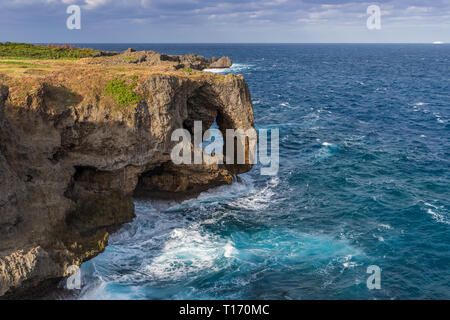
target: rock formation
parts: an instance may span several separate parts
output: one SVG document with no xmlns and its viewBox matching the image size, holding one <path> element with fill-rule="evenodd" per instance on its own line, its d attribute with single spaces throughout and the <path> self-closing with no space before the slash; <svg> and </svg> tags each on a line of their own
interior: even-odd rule
<svg viewBox="0 0 450 320">
<path fill-rule="evenodd" d="M 217 59 L 213 57 L 210 61 L 209 68 L 228 68 L 232 66 L 232 62 L 230 58 L 228 57 L 224 57 Z"/>
<path fill-rule="evenodd" d="M 234 175 L 250 170 L 251 165 L 174 165 L 170 159 L 170 152 L 175 143 L 170 140 L 173 130 L 180 128 L 191 130 L 193 121 L 198 120 L 209 126 L 215 121 L 223 132 L 227 128 L 249 129 L 253 127 L 253 110 L 249 90 L 242 76 L 222 76 L 200 72 L 193 74 L 179 71 L 165 72 L 149 72 L 145 66 L 130 71 L 139 73 L 133 90 L 140 96 L 139 102 L 128 106 L 117 105 L 112 98 L 103 95 L 102 81 L 112 76 L 103 63 L 97 68 L 89 58 L 86 63 L 70 62 L 55 64 L 59 68 L 44 75 L 15 78 L 5 75 L 0 77 L 0 295 L 18 295 L 30 288 L 40 288 L 67 275 L 67 266 L 78 265 L 102 252 L 107 244 L 108 234 L 134 218 L 133 194 L 147 196 L 194 195 L 209 187 L 231 182 Z M 196 66 L 198 60 L 188 56 L 175 58 L 168 56 L 168 70 L 172 70 L 172 60 L 192 68 Z M 133 59 L 149 61 L 149 54 L 129 51 Z"/>
<path fill-rule="evenodd" d="M 193 54 L 189 54 L 181 56 L 163 54 L 153 51 L 137 51 L 131 48 L 119 54 L 109 54 L 101 52 L 93 59 L 88 62 L 93 64 L 114 65 L 118 65 L 129 64 L 151 66 L 155 66 L 165 64 L 165 65 L 170 64 L 175 70 L 183 68 L 190 68 L 196 70 L 202 70 L 208 68 L 228 68 L 233 64 L 230 58 L 225 56 L 218 59 L 214 57 L 209 60 L 202 56 Z M 100 59 L 97 57 L 103 57 Z"/>
</svg>

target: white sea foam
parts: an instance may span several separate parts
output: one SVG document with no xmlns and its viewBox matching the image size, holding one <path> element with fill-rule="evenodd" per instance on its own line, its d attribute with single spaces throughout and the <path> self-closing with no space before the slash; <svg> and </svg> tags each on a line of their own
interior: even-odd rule
<svg viewBox="0 0 450 320">
<path fill-rule="evenodd" d="M 208 69 L 203 69 L 203 72 L 220 73 L 226 72 L 230 72 L 230 68 L 210 68 Z"/>
<path fill-rule="evenodd" d="M 344 262 L 342 264 L 344 268 L 352 268 L 358 265 L 356 262 L 351 261 L 353 257 L 353 255 L 349 254 L 343 258 Z"/>
<path fill-rule="evenodd" d="M 79 297 L 80 300 L 103 300 L 112 299 L 112 297 L 108 295 L 106 290 L 107 282 L 106 282 L 102 280 L 97 280 L 95 283 L 83 289 Z"/>
<path fill-rule="evenodd" d="M 428 209 L 427 212 L 429 214 L 438 222 L 446 224 L 450 224 L 450 223 L 444 216 L 444 215 L 432 210 L 433 209 Z"/>
<path fill-rule="evenodd" d="M 431 215 L 434 220 L 440 223 L 449 224 L 450 224 L 450 220 L 449 220 L 448 216 L 443 213 L 445 210 L 444 206 L 438 206 L 425 202 L 424 201 L 425 206 L 430 207 L 428 208 L 427 209 L 427 214 Z"/>
<path fill-rule="evenodd" d="M 349 246 L 344 246 L 334 252 L 329 261 L 325 266 L 318 269 L 317 272 L 325 277 L 325 280 L 322 287 L 326 287 L 332 284 L 336 279 L 332 277 L 333 272 L 332 271 L 336 269 L 341 273 L 347 269 L 356 267 L 361 265 L 361 263 L 352 260 L 356 257 L 360 258 L 364 256 L 363 252 Z M 346 241 L 344 242 L 334 243 L 335 245 L 338 244 L 343 245 Z M 350 251 L 352 253 L 347 253 Z"/>
<path fill-rule="evenodd" d="M 144 267 L 144 270 L 152 280 L 161 280 L 166 279 L 175 280 L 192 275 L 196 275 L 200 272 L 206 270 L 213 271 L 221 267 L 218 261 L 222 256 L 230 257 L 234 254 L 234 249 L 230 243 L 218 237 L 200 230 L 194 226 L 186 228 L 173 230 L 168 241 L 164 245 L 160 254 Z"/>
<path fill-rule="evenodd" d="M 379 224 L 379 227 L 389 230 L 394 229 L 388 224 Z"/>
<path fill-rule="evenodd" d="M 192 199 L 184 201 L 180 206 L 197 206 L 203 204 L 209 204 L 217 202 L 232 201 L 237 198 L 244 197 L 249 194 L 255 191 L 253 179 L 247 174 L 242 174 L 244 175 L 240 175 L 240 181 L 236 181 L 229 185 L 220 186 L 206 191 L 201 193 L 196 199 Z"/>
<path fill-rule="evenodd" d="M 424 203 L 426 206 L 434 208 L 434 209 L 438 209 L 438 207 L 434 205 L 427 202 L 424 202 Z"/>
<path fill-rule="evenodd" d="M 235 249 L 234 244 L 232 241 L 228 241 L 226 245 L 225 245 L 223 249 L 224 249 L 224 257 L 229 258 L 233 257 L 234 256 L 239 252 Z"/>
<path fill-rule="evenodd" d="M 338 149 L 338 146 L 334 144 L 328 142 L 324 142 L 320 145 L 322 146 L 314 155 L 315 160 L 318 161 L 324 160 L 331 157 Z"/>
<path fill-rule="evenodd" d="M 234 63 L 233 63 L 231 67 L 229 68 L 216 68 L 204 69 L 203 72 L 222 73 L 236 73 L 245 70 L 251 69 L 253 66 L 253 65 Z"/>
<path fill-rule="evenodd" d="M 275 202 L 272 201 L 272 199 L 275 194 L 273 190 L 280 182 L 278 177 L 274 177 L 268 181 L 265 187 L 259 190 L 251 192 L 248 196 L 241 197 L 230 203 L 230 205 L 235 207 L 242 208 L 249 210 L 258 211 L 264 209 L 268 207 Z"/>
</svg>

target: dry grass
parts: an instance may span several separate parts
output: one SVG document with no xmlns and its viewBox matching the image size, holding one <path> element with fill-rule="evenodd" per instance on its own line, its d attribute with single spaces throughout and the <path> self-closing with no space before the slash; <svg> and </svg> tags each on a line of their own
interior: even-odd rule
<svg viewBox="0 0 450 320">
<path fill-rule="evenodd" d="M 10 86 L 10 103 L 17 106 L 24 106 L 28 95 L 44 83 L 47 89 L 53 91 L 47 102 L 55 105 L 75 105 L 84 100 L 94 102 L 114 111 L 128 114 L 133 106 L 120 106 L 116 100 L 104 91 L 111 80 L 119 78 L 130 79 L 138 85 L 154 75 L 166 74 L 198 81 L 223 81 L 227 76 L 193 70 L 189 73 L 182 70 L 174 70 L 172 65 L 143 66 L 126 64 L 115 66 L 108 66 L 100 64 L 89 64 L 89 58 L 77 60 L 0 60 L 0 83 Z M 7 61 L 9 63 L 1 63 Z"/>
</svg>

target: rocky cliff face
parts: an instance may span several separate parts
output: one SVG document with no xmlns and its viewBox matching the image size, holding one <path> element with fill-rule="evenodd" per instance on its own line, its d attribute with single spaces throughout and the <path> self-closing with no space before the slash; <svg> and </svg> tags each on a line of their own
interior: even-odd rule
<svg viewBox="0 0 450 320">
<path fill-rule="evenodd" d="M 107 244 L 108 234 L 134 218 L 133 195 L 148 196 L 193 195 L 211 186 L 231 182 L 233 175 L 249 170 L 250 165 L 192 165 L 174 165 L 170 159 L 170 152 L 175 143 L 170 140 L 173 130 L 180 128 L 192 129 L 193 121 L 200 120 L 209 125 L 216 121 L 221 130 L 232 128 L 248 129 L 253 127 L 253 109 L 248 87 L 241 76 L 218 76 L 211 74 L 196 77 L 157 73 L 141 76 L 135 90 L 141 98 L 138 103 L 117 111 L 90 88 L 88 94 L 74 91 L 62 81 L 59 73 L 40 78 L 27 87 L 25 94 L 15 89 L 15 82 L 7 77 L 0 77 L 0 296 L 7 294 L 19 294 L 24 290 L 66 276 L 68 265 L 78 265 L 102 252 Z"/>
<path fill-rule="evenodd" d="M 182 55 L 184 56 L 162 54 L 154 51 L 137 51 L 131 48 L 119 54 L 108 55 L 104 53 L 100 53 L 99 56 L 94 59 L 89 60 L 89 63 L 95 64 L 112 65 L 118 65 L 129 64 L 150 66 L 167 65 L 171 65 L 175 70 L 183 68 L 189 68 L 197 70 L 202 70 L 208 68 L 230 68 L 232 64 L 231 58 L 225 56 L 220 58 L 211 57 L 211 59 L 207 59 L 203 56 L 192 54 Z M 100 60 L 99 57 L 103 57 Z"/>
</svg>

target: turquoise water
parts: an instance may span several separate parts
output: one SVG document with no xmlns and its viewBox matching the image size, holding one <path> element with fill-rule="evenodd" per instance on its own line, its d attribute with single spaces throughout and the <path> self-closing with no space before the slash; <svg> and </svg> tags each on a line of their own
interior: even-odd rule
<svg viewBox="0 0 450 320">
<path fill-rule="evenodd" d="M 198 53 L 208 57 L 227 55 L 235 62 L 232 68 L 224 71 L 243 74 L 249 85 L 253 100 L 257 128 L 280 128 L 280 171 L 276 177 L 261 176 L 258 166 L 230 186 L 219 187 L 180 204 L 144 201 L 135 201 L 137 218 L 112 236 L 107 251 L 82 266 L 84 286 L 79 297 L 83 299 L 425 299 L 450 298 L 450 46 L 443 45 L 131 45 L 94 45 L 98 49 L 123 50 L 127 48 L 150 49 L 173 54 Z M 381 290 L 368 290 L 366 268 L 377 264 L 381 269 Z"/>
</svg>

